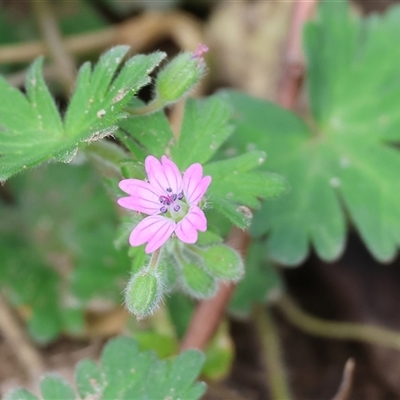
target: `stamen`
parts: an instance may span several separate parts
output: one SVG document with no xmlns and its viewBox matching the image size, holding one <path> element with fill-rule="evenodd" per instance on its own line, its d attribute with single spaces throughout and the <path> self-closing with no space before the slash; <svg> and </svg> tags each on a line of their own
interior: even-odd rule
<svg viewBox="0 0 400 400">
<path fill-rule="evenodd" d="M 166 206 L 164 206 L 160 208 L 160 210 L 162 213 L 166 213 L 168 209 Z"/>
<path fill-rule="evenodd" d="M 175 194 L 174 193 L 171 197 L 173 202 L 174 201 L 177 199 L 177 195 Z"/>
<path fill-rule="evenodd" d="M 180 206 L 179 205 L 175 205 L 174 207 L 174 211 L 178 212 L 180 210 Z"/>
<path fill-rule="evenodd" d="M 178 197 L 178 200 L 182 200 L 183 198 L 184 197 L 182 191 L 179 195 L 178 193 L 177 199 Z"/>
<path fill-rule="evenodd" d="M 166 191 L 170 193 L 172 192 L 172 188 L 167 188 Z"/>
</svg>

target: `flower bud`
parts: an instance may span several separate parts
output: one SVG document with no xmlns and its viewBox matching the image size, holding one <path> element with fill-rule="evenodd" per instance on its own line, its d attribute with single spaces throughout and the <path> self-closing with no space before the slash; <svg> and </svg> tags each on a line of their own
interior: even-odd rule
<svg viewBox="0 0 400 400">
<path fill-rule="evenodd" d="M 202 251 L 201 254 L 206 271 L 216 278 L 222 280 L 238 281 L 243 277 L 244 269 L 242 258 L 235 250 L 225 245 L 220 244 L 218 245 L 212 246 Z"/>
<path fill-rule="evenodd" d="M 217 289 L 217 285 L 215 279 L 202 268 L 196 264 L 192 263 L 184 263 L 182 271 L 182 286 L 185 291 L 191 296 L 198 299 L 210 298 L 215 294 Z"/>
<path fill-rule="evenodd" d="M 166 103 L 171 103 L 177 101 L 191 90 L 197 85 L 204 73 L 206 68 L 202 55 L 202 54 L 209 49 L 204 45 L 200 44 L 195 52 L 186 52 L 181 54 L 176 57 L 163 68 L 157 76 L 155 85 L 157 100 Z"/>
<path fill-rule="evenodd" d="M 161 280 L 159 275 L 156 271 L 145 268 L 145 269 L 134 274 L 129 281 L 125 291 L 125 302 L 126 306 L 131 313 L 135 314 L 138 319 L 141 319 L 153 313 L 157 307 L 162 296 L 163 290 Z"/>
</svg>

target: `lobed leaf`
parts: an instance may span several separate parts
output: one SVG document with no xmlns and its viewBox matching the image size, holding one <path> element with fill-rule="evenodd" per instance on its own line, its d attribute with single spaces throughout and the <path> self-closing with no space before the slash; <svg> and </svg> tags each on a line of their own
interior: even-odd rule
<svg viewBox="0 0 400 400">
<path fill-rule="evenodd" d="M 233 128 L 229 121 L 231 117 L 232 111 L 230 106 L 223 94 L 217 94 L 202 100 L 188 99 L 185 106 L 183 122 L 178 140 L 171 149 L 171 153 L 174 161 L 182 171 L 192 164 L 197 162 L 203 164 L 210 160 L 213 155 L 217 152 L 219 148 L 232 133 Z"/>
<path fill-rule="evenodd" d="M 205 384 L 195 381 L 199 375 L 204 361 L 204 355 L 196 350 L 189 350 L 182 353 L 173 360 L 158 360 L 153 353 L 148 351 L 139 351 L 137 344 L 133 339 L 126 337 L 118 337 L 109 341 L 103 350 L 100 367 L 90 360 L 84 360 L 79 363 L 76 369 L 76 383 L 80 396 L 84 398 L 132 400 L 161 399 L 168 398 L 172 400 L 187 399 L 199 399 L 205 392 Z M 45 377 L 41 384 L 42 396 L 44 400 L 76 400 L 75 392 L 64 379 L 53 373 Z M 8 393 L 5 398 L 9 400 L 38 400 L 32 394 L 22 389 L 18 389 Z"/>
<path fill-rule="evenodd" d="M 161 61 L 166 54 L 159 52 L 145 56 L 141 55 L 134 56 L 122 66 L 122 61 L 129 48 L 125 46 L 117 46 L 103 54 L 92 73 L 89 62 L 81 67 L 77 80 L 76 90 L 72 97 L 63 122 L 42 76 L 42 57 L 35 61 L 29 69 L 26 79 L 26 96 L 8 84 L 5 79 L 0 77 L 0 160 L 0 180 L 5 180 L 14 174 L 51 158 L 66 162 L 72 159 L 78 147 L 84 146 L 88 142 L 93 141 L 112 133 L 116 130 L 116 123 L 124 117 L 121 111 L 130 98 L 143 86 L 150 82 L 149 74 Z"/>
<path fill-rule="evenodd" d="M 319 7 L 319 18 L 305 28 L 305 43 L 309 70 L 308 83 L 310 99 L 314 119 L 309 125 L 293 114 L 270 103 L 233 92 L 229 95 L 237 117 L 237 134 L 231 141 L 237 151 L 244 151 L 249 140 L 260 150 L 268 151 L 268 166 L 289 181 L 290 193 L 278 201 L 264 203 L 261 210 L 255 214 L 251 231 L 256 237 L 268 233 L 267 248 L 272 258 L 286 265 L 298 265 L 308 256 L 310 242 L 323 260 L 332 261 L 342 254 L 346 238 L 346 214 L 356 227 L 368 248 L 379 261 L 388 262 L 394 257 L 400 244 L 400 205 L 398 201 L 400 154 L 395 146 L 400 138 L 400 74 L 399 63 L 400 51 L 385 44 L 386 38 L 400 35 L 400 26 L 397 22 L 400 15 L 400 7 L 394 7 L 382 16 L 372 16 L 362 19 L 351 17 L 346 3 L 335 4 L 324 0 Z"/>
</svg>

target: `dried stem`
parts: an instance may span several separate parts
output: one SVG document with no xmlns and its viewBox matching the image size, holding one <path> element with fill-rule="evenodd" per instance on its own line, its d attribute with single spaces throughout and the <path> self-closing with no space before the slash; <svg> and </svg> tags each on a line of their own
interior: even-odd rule
<svg viewBox="0 0 400 400">
<path fill-rule="evenodd" d="M 71 90 L 75 81 L 75 67 L 73 59 L 70 56 L 67 49 L 66 49 L 53 12 L 49 3 L 48 0 L 32 0 L 33 9 L 48 50 L 52 57 L 56 65 L 59 77 L 67 93 Z"/>
<path fill-rule="evenodd" d="M 290 32 L 284 62 L 282 78 L 280 84 L 280 88 L 278 96 L 278 103 L 284 107 L 292 110 L 298 97 L 298 96 L 304 72 L 304 63 L 302 51 L 302 29 L 304 24 L 312 14 L 317 4 L 318 0 L 297 0 L 293 14 Z"/>
<path fill-rule="evenodd" d="M 400 333 L 392 330 L 376 326 L 354 323 L 328 321 L 311 315 L 302 310 L 287 294 L 282 294 L 275 300 L 275 304 L 291 323 L 300 329 L 312 335 L 329 338 L 337 340 L 352 340 L 392 348 L 400 351 Z"/>
<path fill-rule="evenodd" d="M 346 361 L 345 368 L 344 368 L 342 381 L 338 390 L 338 391 L 332 400 L 346 400 L 349 398 L 353 381 L 354 375 L 355 365 L 355 361 L 351 358 Z"/>
<path fill-rule="evenodd" d="M 45 364 L 40 354 L 31 343 L 23 328 L 20 324 L 18 319 L 9 306 L 5 298 L 0 294 L 0 330 L 2 334 L 12 350 L 15 354 L 28 378 L 35 380 L 45 371 Z"/>
<path fill-rule="evenodd" d="M 202 39 L 202 32 L 200 23 L 194 18 L 184 13 L 173 11 L 168 13 L 149 12 L 145 13 L 140 16 L 132 18 L 118 25 L 94 32 L 70 36 L 64 39 L 65 50 L 76 56 L 103 50 L 117 44 L 127 44 L 131 46 L 133 52 L 137 52 L 151 46 L 160 40 L 170 36 L 176 42 L 178 46 L 184 50 L 193 50 Z M 49 53 L 49 49 L 44 42 L 38 41 L 32 41 L 34 42 L 15 45 L 0 46 L 0 64 L 7 63 L 29 62 L 40 55 Z"/>
<path fill-rule="evenodd" d="M 288 400 L 292 399 L 284 367 L 278 335 L 273 320 L 270 309 L 261 305 L 256 305 L 254 308 L 254 321 L 257 329 L 262 351 L 261 354 L 267 373 L 266 379 L 268 383 L 271 394 L 271 398 L 274 400 L 279 400 L 283 399 Z"/>
<path fill-rule="evenodd" d="M 193 314 L 190 324 L 181 344 L 181 351 L 190 348 L 204 349 L 207 344 L 214 334 L 217 329 L 223 315 L 236 286 L 232 284 L 220 284 L 217 294 L 211 299 L 200 302 Z M 235 227 L 232 229 L 227 241 L 227 244 L 244 256 L 248 247 L 250 239 L 248 233 Z"/>
</svg>

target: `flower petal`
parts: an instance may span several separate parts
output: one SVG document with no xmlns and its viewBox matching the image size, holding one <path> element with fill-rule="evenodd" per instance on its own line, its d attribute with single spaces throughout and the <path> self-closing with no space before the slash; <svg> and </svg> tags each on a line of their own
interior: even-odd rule
<svg viewBox="0 0 400 400">
<path fill-rule="evenodd" d="M 148 242 L 148 243 L 145 249 L 146 253 L 152 253 L 163 245 L 170 237 L 174 230 L 176 225 L 173 220 L 158 215 L 154 215 L 145 218 L 132 230 L 129 241 L 132 246 L 138 246 Z"/>
<path fill-rule="evenodd" d="M 202 177 L 203 173 L 203 169 L 200 163 L 195 163 L 188 168 L 183 175 L 183 188 L 185 197 L 190 205 L 197 205 L 201 199 L 208 188 L 211 182 L 211 176 Z"/>
<path fill-rule="evenodd" d="M 123 207 L 129 209 L 151 215 L 159 213 L 161 205 L 160 206 L 159 196 L 155 192 L 152 186 L 147 182 L 135 179 L 127 179 L 120 181 L 119 186 L 122 190 L 131 195 L 131 196 L 122 198 L 118 200 L 118 204 Z"/>
<path fill-rule="evenodd" d="M 186 243 L 196 243 L 198 236 L 197 230 L 206 231 L 207 227 L 207 221 L 204 212 L 200 208 L 196 206 L 192 206 L 189 210 L 187 215 L 177 224 L 175 231 L 176 234 L 180 240 Z"/>
<path fill-rule="evenodd" d="M 170 160 L 165 156 L 162 157 L 161 162 L 156 158 L 152 156 L 147 156 L 145 162 L 145 167 L 148 177 L 150 183 L 155 189 L 159 195 L 163 195 L 168 194 L 167 189 L 172 189 L 171 193 L 177 194 L 181 192 L 182 188 L 182 177 L 180 172 L 176 165 Z"/>
</svg>

